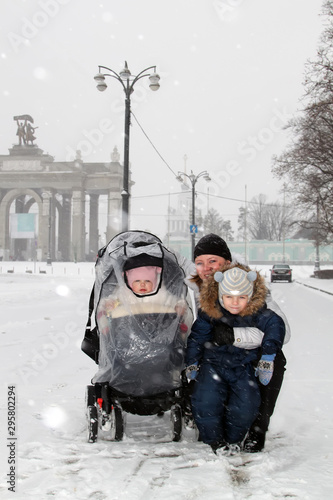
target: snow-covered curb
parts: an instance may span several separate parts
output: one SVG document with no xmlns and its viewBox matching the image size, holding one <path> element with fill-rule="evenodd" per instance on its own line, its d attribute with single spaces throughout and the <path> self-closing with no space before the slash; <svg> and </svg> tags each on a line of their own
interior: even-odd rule
<svg viewBox="0 0 333 500">
<path fill-rule="evenodd" d="M 293 280 L 297 283 L 307 287 L 310 288 L 317 290 L 330 295 L 333 295 L 333 293 L 327 290 L 322 289 L 308 284 L 297 280 Z"/>
</svg>

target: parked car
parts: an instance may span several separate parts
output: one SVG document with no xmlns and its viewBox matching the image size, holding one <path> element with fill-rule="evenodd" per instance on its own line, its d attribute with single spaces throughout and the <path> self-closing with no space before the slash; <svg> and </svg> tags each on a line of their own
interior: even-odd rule
<svg viewBox="0 0 333 500">
<path fill-rule="evenodd" d="M 292 270 L 288 264 L 275 264 L 270 271 L 271 271 L 271 282 L 278 281 L 287 281 L 292 282 Z"/>
</svg>

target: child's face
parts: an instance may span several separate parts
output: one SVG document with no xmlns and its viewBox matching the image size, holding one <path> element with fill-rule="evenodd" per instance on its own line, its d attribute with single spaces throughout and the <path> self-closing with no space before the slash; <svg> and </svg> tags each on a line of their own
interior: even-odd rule
<svg viewBox="0 0 333 500">
<path fill-rule="evenodd" d="M 149 293 L 153 291 L 153 282 L 149 280 L 139 279 L 132 282 L 132 284 L 131 289 L 132 287 L 133 292 L 140 294 L 145 294 Z"/>
<path fill-rule="evenodd" d="M 246 307 L 248 303 L 248 295 L 235 296 L 231 295 L 223 295 L 222 297 L 223 301 L 223 305 L 226 310 L 232 314 L 238 314 L 243 311 Z"/>
</svg>

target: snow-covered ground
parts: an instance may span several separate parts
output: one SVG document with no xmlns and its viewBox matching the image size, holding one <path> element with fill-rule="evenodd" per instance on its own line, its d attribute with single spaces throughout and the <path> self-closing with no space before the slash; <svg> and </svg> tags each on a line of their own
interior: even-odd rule
<svg viewBox="0 0 333 500">
<path fill-rule="evenodd" d="M 81 352 L 80 347 L 87 318 L 87 305 L 94 277 L 94 264 L 54 263 L 51 267 L 45 264 L 0 262 L 0 266 L 1 410 L 0 471 L 0 498 L 31 499 L 129 500 L 176 499 L 238 499 L 263 500 L 285 498 L 329 500 L 333 497 L 333 399 L 332 394 L 333 372 L 332 351 L 333 295 L 303 285 L 308 285 L 333 293 L 333 281 L 310 278 L 314 267 L 294 267 L 294 283 L 275 283 L 271 285 L 273 297 L 288 316 L 292 331 L 292 340 L 283 348 L 288 362 L 284 383 L 271 424 L 265 452 L 243 458 L 217 458 L 203 443 L 197 442 L 194 431 L 186 430 L 180 443 L 170 442 L 170 414 L 159 417 L 128 416 L 125 439 L 120 443 L 101 440 L 93 444 L 87 443 L 84 396 L 86 387 L 96 370 L 95 364 Z M 15 386 L 16 440 L 8 438 L 8 423 L 13 412 L 8 393 L 9 386 Z M 8 490 L 11 468 L 15 466 L 15 493 Z M 269 266 L 262 266 L 262 271 L 269 278 Z M 247 465 L 239 465 L 249 457 Z"/>
</svg>

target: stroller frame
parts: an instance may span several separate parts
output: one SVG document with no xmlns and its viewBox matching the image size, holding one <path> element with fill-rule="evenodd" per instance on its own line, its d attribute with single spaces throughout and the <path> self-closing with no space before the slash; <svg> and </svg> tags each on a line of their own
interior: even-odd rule
<svg viewBox="0 0 333 500">
<path fill-rule="evenodd" d="M 106 383 L 102 384 L 96 383 L 97 384 L 87 386 L 86 393 L 87 418 L 88 430 L 88 442 L 92 443 L 96 442 L 99 436 L 106 437 L 110 440 L 118 441 L 122 441 L 125 431 L 126 413 L 141 415 L 163 415 L 165 411 L 170 411 L 171 425 L 172 441 L 177 442 L 181 440 L 184 420 L 189 413 L 184 404 L 183 391 L 182 387 L 168 392 L 146 397 L 136 397 L 121 393 L 115 390 Z"/>
<path fill-rule="evenodd" d="M 111 383 L 103 381 L 95 381 L 86 387 L 86 410 L 88 433 L 88 442 L 93 443 L 100 437 L 113 441 L 122 441 L 125 430 L 126 413 L 141 415 L 161 415 L 170 410 L 172 441 L 180 441 L 184 424 L 189 428 L 194 428 L 190 405 L 189 388 L 187 379 L 183 371 L 179 378 L 179 386 L 157 394 L 136 396 L 121 392 L 113 387 Z M 91 328 L 91 318 L 94 308 L 96 312 L 96 285 L 93 286 L 89 302 L 89 316 L 84 339 L 80 348 L 99 365 L 100 336 L 95 318 L 96 327 Z M 155 235 L 142 231 L 132 231 L 115 236 L 109 245 L 118 237 L 135 234 L 144 235 L 162 246 L 162 242 Z M 105 257 L 108 245 L 100 250 L 98 256 L 100 260 Z M 168 257 L 173 259 L 178 264 L 176 257 L 170 252 L 166 250 Z"/>
</svg>

